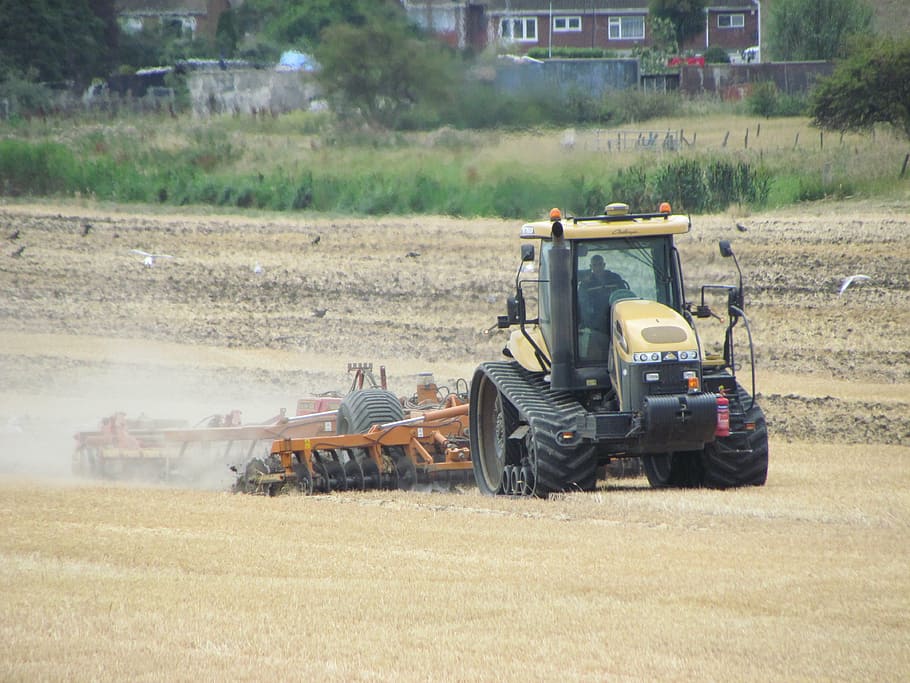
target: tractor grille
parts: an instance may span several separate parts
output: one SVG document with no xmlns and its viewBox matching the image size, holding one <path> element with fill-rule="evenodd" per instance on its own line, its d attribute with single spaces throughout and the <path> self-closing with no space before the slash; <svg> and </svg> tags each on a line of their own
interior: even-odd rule
<svg viewBox="0 0 910 683">
<path fill-rule="evenodd" d="M 648 395 L 661 395 L 686 393 L 688 389 L 687 381 L 683 377 L 683 371 L 698 371 L 698 364 L 674 363 L 656 363 L 639 366 L 641 371 L 641 380 Z M 657 382 L 645 382 L 645 374 L 658 372 L 661 379 Z"/>
</svg>

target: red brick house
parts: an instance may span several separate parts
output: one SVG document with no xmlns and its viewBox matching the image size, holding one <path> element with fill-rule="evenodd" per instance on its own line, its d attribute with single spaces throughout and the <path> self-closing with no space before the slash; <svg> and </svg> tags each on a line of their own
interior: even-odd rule
<svg viewBox="0 0 910 683">
<path fill-rule="evenodd" d="M 433 32 L 454 47 L 479 50 L 496 43 L 507 44 L 512 52 L 524 53 L 533 47 L 585 47 L 619 51 L 627 51 L 639 46 L 647 47 L 651 43 L 648 0 L 402 0 L 408 15 L 419 25 Z M 716 45 L 732 52 L 737 52 L 759 44 L 760 0 L 720 0 L 706 10 L 705 30 L 684 47 L 697 52 Z"/>
<path fill-rule="evenodd" d="M 155 23 L 159 24 L 168 22 L 180 24 L 184 32 L 192 36 L 199 35 L 214 37 L 221 14 L 232 7 L 241 5 L 243 0 L 188 0 L 115 0 L 117 16 L 122 28 L 127 31 L 140 31 Z"/>
</svg>

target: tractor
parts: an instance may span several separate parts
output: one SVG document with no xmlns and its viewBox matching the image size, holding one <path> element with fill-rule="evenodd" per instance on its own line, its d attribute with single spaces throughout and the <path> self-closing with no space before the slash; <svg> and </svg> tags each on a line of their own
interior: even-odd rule
<svg viewBox="0 0 910 683">
<path fill-rule="evenodd" d="M 688 215 L 673 214 L 667 202 L 654 213 L 631 213 L 627 204 L 609 204 L 602 215 L 563 218 L 561 210 L 553 208 L 548 219 L 521 226 L 521 259 L 506 314 L 498 318 L 497 328 L 510 330 L 503 360 L 481 363 L 472 377 L 469 404 L 470 452 L 476 483 L 483 494 L 545 497 L 554 492 L 591 491 L 608 465 L 639 458 L 651 487 L 699 487 L 726 488 L 765 484 L 768 464 L 768 438 L 764 414 L 755 400 L 754 348 L 744 303 L 742 271 L 728 240 L 719 241 L 720 254 L 733 260 L 738 272 L 737 284 L 705 284 L 695 302 L 686 299 L 681 259 L 673 238 L 692 229 Z M 717 299 L 726 302 L 722 349 L 709 353 L 703 345 L 695 320 L 721 317 L 709 305 Z M 741 324 L 746 329 L 751 380 L 748 392 L 738 380 L 739 358 L 735 355 L 734 330 Z"/>
</svg>

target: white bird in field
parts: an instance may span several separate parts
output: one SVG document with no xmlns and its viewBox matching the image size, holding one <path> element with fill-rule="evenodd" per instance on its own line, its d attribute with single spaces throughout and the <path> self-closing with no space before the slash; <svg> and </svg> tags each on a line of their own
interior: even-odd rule
<svg viewBox="0 0 910 683">
<path fill-rule="evenodd" d="M 161 258 L 165 258 L 169 259 L 174 257 L 166 254 L 153 254 L 137 249 L 132 249 L 131 252 L 143 256 L 143 264 L 147 267 L 153 267 L 157 259 Z"/>
<path fill-rule="evenodd" d="M 262 273 L 264 271 L 263 270 L 261 266 L 257 261 L 252 268 L 252 272 L 257 275 Z"/>
<path fill-rule="evenodd" d="M 851 286 L 854 282 L 858 282 L 870 280 L 870 276 L 862 274 L 856 274 L 844 278 L 841 283 L 839 291 L 838 296 L 842 295 L 847 288 Z"/>
</svg>

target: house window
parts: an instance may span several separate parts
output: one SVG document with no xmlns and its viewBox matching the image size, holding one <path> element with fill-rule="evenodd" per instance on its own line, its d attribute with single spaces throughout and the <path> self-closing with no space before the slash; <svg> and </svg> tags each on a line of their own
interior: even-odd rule
<svg viewBox="0 0 910 683">
<path fill-rule="evenodd" d="M 635 16 L 614 16 L 609 18 L 608 31 L 609 40 L 639 40 L 644 39 L 645 33 L 645 18 L 641 15 Z"/>
<path fill-rule="evenodd" d="M 745 21 L 745 14 L 717 14 L 717 25 L 719 29 L 739 28 L 743 28 Z"/>
<path fill-rule="evenodd" d="M 516 18 L 512 17 L 510 18 L 502 18 L 500 26 L 500 36 L 507 40 L 537 42 L 537 17 L 526 17 Z"/>
<path fill-rule="evenodd" d="M 577 32 L 581 31 L 581 16 L 557 16 L 553 18 L 553 32 Z"/>
</svg>

